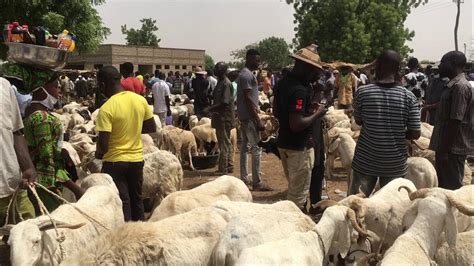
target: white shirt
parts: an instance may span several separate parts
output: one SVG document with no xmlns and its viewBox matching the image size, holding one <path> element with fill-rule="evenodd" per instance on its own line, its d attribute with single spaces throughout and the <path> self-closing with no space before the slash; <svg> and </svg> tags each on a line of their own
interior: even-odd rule
<svg viewBox="0 0 474 266">
<path fill-rule="evenodd" d="M 166 82 L 162 80 L 158 80 L 160 81 L 155 82 L 152 87 L 152 92 L 154 100 L 154 113 L 159 114 L 157 113 L 162 113 L 167 111 L 167 107 L 165 99 L 166 96 L 170 97 L 170 89 Z"/>
<path fill-rule="evenodd" d="M 23 128 L 23 123 L 15 93 L 9 82 L 5 78 L 0 78 L 0 108 L 1 112 L 0 119 L 0 168 L 0 199 L 11 195 L 19 184 L 21 178 L 21 174 L 14 148 L 14 138 L 13 133 Z"/>
<path fill-rule="evenodd" d="M 211 96 L 217 84 L 217 79 L 212 76 L 208 76 L 209 86 Z"/>
<path fill-rule="evenodd" d="M 359 78 L 362 84 L 362 85 L 366 85 L 368 80 L 368 78 L 365 74 L 361 73 L 360 76 L 360 78 Z"/>
<path fill-rule="evenodd" d="M 14 90 L 18 104 L 19 104 L 20 111 L 22 116 L 25 116 L 26 109 L 31 103 L 32 99 L 32 95 L 30 94 L 28 94 L 24 95 L 19 93 L 14 85 L 11 85 L 11 86 Z"/>
</svg>

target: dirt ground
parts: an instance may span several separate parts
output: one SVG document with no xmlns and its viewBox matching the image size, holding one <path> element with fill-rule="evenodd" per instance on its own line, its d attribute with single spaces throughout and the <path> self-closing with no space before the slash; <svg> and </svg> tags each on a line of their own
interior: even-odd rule
<svg viewBox="0 0 474 266">
<path fill-rule="evenodd" d="M 261 166 L 262 180 L 273 189 L 273 191 L 267 192 L 252 192 L 253 199 L 256 202 L 270 203 L 286 199 L 287 188 L 288 184 L 284 174 L 280 160 L 275 155 L 263 153 L 261 159 Z M 184 174 L 184 189 L 190 189 L 216 178 L 217 176 L 212 174 L 217 170 L 217 167 L 211 169 L 192 171 L 185 167 Z M 335 192 L 336 190 L 344 192 L 347 190 L 347 180 L 343 172 L 339 171 L 336 171 L 337 177 L 335 180 L 329 180 L 327 183 L 326 189 L 323 195 L 327 195 L 331 199 L 338 200 L 342 198 L 342 196 Z M 235 153 L 233 176 L 240 177 L 239 153 Z M 251 173 L 251 157 L 249 153 L 248 160 L 249 173 Z"/>
</svg>

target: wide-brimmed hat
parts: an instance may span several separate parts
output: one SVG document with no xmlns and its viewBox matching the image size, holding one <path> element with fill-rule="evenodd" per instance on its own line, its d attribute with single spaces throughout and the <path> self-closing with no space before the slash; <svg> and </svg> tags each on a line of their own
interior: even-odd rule
<svg viewBox="0 0 474 266">
<path fill-rule="evenodd" d="M 291 55 L 290 56 L 295 59 L 298 60 L 305 62 L 314 66 L 318 68 L 322 69 L 325 64 L 321 60 L 319 55 L 317 51 L 317 47 L 319 47 L 315 44 L 312 44 L 308 46 L 299 50 L 295 53 Z"/>
<path fill-rule="evenodd" d="M 201 67 L 195 67 L 193 71 L 193 73 L 198 74 L 205 75 L 208 73 L 205 71 L 203 71 Z"/>
</svg>

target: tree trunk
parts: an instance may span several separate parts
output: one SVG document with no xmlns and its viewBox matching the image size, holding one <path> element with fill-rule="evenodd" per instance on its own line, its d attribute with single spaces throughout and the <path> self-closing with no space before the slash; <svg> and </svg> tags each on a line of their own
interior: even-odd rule
<svg viewBox="0 0 474 266">
<path fill-rule="evenodd" d="M 458 51 L 458 31 L 460 15 L 460 10 L 461 0 L 457 0 L 457 12 L 455 26 L 454 32 L 455 46 L 455 50 Z"/>
</svg>

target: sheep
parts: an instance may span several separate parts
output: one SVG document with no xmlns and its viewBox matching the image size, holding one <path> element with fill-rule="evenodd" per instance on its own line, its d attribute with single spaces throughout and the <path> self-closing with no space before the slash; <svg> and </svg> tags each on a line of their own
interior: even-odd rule
<svg viewBox="0 0 474 266">
<path fill-rule="evenodd" d="M 261 121 L 264 126 L 264 130 L 261 133 L 261 139 L 266 139 L 271 136 L 276 134 L 278 131 L 279 127 L 279 123 L 277 119 L 272 115 L 266 114 L 259 114 L 259 117 Z"/>
<path fill-rule="evenodd" d="M 79 166 L 81 163 L 81 159 L 78 154 L 77 152 L 72 145 L 68 142 L 63 142 L 62 145 L 62 149 L 66 150 L 75 166 Z"/>
<path fill-rule="evenodd" d="M 75 257 L 65 261 L 64 265 L 207 265 L 211 256 L 211 252 L 221 233 L 225 229 L 228 219 L 225 211 L 214 207 L 197 208 L 197 209 L 156 222 L 139 222 L 127 223 L 113 231 L 100 237 L 96 241 L 80 250 Z"/>
<path fill-rule="evenodd" d="M 339 121 L 334 124 L 333 129 L 334 127 L 343 128 L 350 128 L 352 127 L 351 122 L 351 120 L 349 119 L 345 120 L 343 120 Z"/>
<path fill-rule="evenodd" d="M 385 236 L 382 241 L 384 249 L 392 245 L 395 240 L 403 231 L 403 226 L 402 222 L 404 214 L 411 204 L 407 191 L 402 190 L 398 191 L 401 186 L 407 187 L 412 190 L 416 189 L 412 181 L 404 178 L 397 178 L 387 184 L 368 198 L 361 198 L 356 195 L 352 195 L 338 202 L 339 205 L 350 207 L 355 210 L 359 217 L 364 217 L 363 222 L 366 226 L 367 230 L 371 231 L 381 238 Z"/>
<path fill-rule="evenodd" d="M 473 243 L 474 239 L 474 231 L 470 231 L 457 234 L 457 239 L 455 248 L 451 248 L 447 242 L 443 243 L 441 247 L 438 248 L 434 256 L 436 263 L 440 265 L 474 265 L 474 259 L 472 254 L 474 254 L 474 247 Z"/>
<path fill-rule="evenodd" d="M 119 197 L 118 191 L 115 185 L 100 185 L 89 187 L 77 203 L 62 205 L 50 214 L 55 223 L 59 234 L 63 240 L 60 245 L 58 241 L 58 236 L 53 228 L 51 220 L 45 214 L 34 219 L 25 220 L 14 226 L 10 225 L 2 230 L 10 234 L 8 242 L 11 248 L 10 260 L 13 265 L 46 265 L 59 264 L 62 260 L 74 255 L 75 252 L 84 246 L 90 245 L 90 241 L 106 231 L 113 229 L 124 223 L 122 207 L 122 203 Z M 79 209 L 95 220 L 91 221 L 82 214 L 77 211 L 74 207 Z M 102 176 L 94 176 L 89 178 L 98 178 L 102 177 L 109 178 L 111 177 L 103 173 Z M 98 225 L 95 221 L 97 221 L 102 225 Z"/>
<path fill-rule="evenodd" d="M 407 158 L 408 172 L 405 178 L 406 178 L 412 181 L 417 189 L 424 188 L 438 187 L 438 180 L 436 171 L 433 165 L 426 158 L 418 157 L 411 157 Z"/>
<path fill-rule="evenodd" d="M 69 125 L 71 121 L 71 115 L 67 113 L 61 114 L 55 112 L 51 112 L 51 114 L 60 120 L 62 124 L 64 132 L 65 131 L 69 128 Z"/>
<path fill-rule="evenodd" d="M 197 125 L 211 125 L 211 119 L 207 117 L 203 117 L 198 121 Z"/>
<path fill-rule="evenodd" d="M 456 207 L 460 211 L 467 215 L 474 216 L 474 208 L 466 206 L 461 200 L 456 199 L 450 191 L 432 190 L 425 189 L 410 193 L 410 199 L 423 198 L 416 203 L 417 207 L 417 214 L 415 219 L 412 224 L 406 232 L 397 238 L 393 245 L 385 252 L 381 265 L 424 265 L 431 264 L 437 249 L 441 233 L 444 231 L 448 245 L 453 248 L 456 246 L 458 229 L 452 207 Z M 469 258 L 473 255 L 469 253 Z"/>
<path fill-rule="evenodd" d="M 305 232 L 314 228 L 315 224 L 309 217 L 300 212 L 284 212 L 279 210 L 265 209 L 260 209 L 255 206 L 242 211 L 242 213 L 231 218 L 226 228 L 222 234 L 214 249 L 212 256 L 213 265 L 235 265 L 242 250 L 260 245 L 266 242 L 279 240 L 288 237 L 295 232 Z M 255 217 L 265 217 L 265 219 L 259 219 Z"/>
<path fill-rule="evenodd" d="M 329 108 L 328 112 L 325 114 L 324 119 L 326 126 L 326 128 L 330 129 L 338 122 L 344 120 L 349 120 L 349 118 L 346 113 L 348 111 L 342 110 L 335 110 L 331 108 Z"/>
<path fill-rule="evenodd" d="M 217 143 L 216 129 L 212 128 L 210 124 L 204 124 L 202 125 L 198 125 L 191 129 L 191 131 L 199 142 L 199 146 L 198 150 L 201 152 L 205 151 L 204 150 L 204 143 Z"/>
<path fill-rule="evenodd" d="M 431 150 L 429 150 L 429 147 L 430 139 L 423 137 L 418 138 L 420 139 L 407 141 L 408 151 L 409 155 L 413 157 L 422 157 L 428 159 L 434 166 L 435 164 L 435 152 Z"/>
<path fill-rule="evenodd" d="M 172 115 L 173 123 L 176 126 L 178 126 L 178 123 L 179 117 L 184 116 L 184 117 L 188 116 L 188 111 L 186 106 L 172 106 L 170 107 Z"/>
<path fill-rule="evenodd" d="M 96 135 L 95 129 L 95 125 L 92 121 L 88 121 L 88 122 L 84 124 L 80 124 L 75 126 L 71 130 L 71 135 L 75 135 L 81 133 L 86 133 L 89 135 Z"/>
<path fill-rule="evenodd" d="M 76 112 L 78 108 L 82 107 L 82 105 L 78 103 L 73 101 L 68 104 L 64 105 L 62 109 L 63 109 L 63 111 L 67 113 L 72 114 Z"/>
<path fill-rule="evenodd" d="M 192 156 L 198 154 L 196 140 L 194 134 L 190 131 L 185 130 L 170 126 L 166 126 L 163 130 L 162 135 L 163 143 L 162 148 L 170 151 L 177 156 L 179 161 L 183 163 L 182 154 L 185 154 L 189 160 L 189 163 L 192 170 L 196 170 L 195 169 L 192 162 Z"/>
<path fill-rule="evenodd" d="M 195 115 L 191 115 L 189 119 L 189 128 L 190 130 L 196 126 L 198 125 L 199 120 L 197 116 Z"/>
<path fill-rule="evenodd" d="M 421 136 L 425 138 L 431 139 L 432 134 L 433 130 L 433 126 L 430 125 L 430 124 L 423 122 L 421 124 Z"/>
<path fill-rule="evenodd" d="M 316 227 L 306 232 L 294 232 L 287 238 L 276 241 L 266 242 L 258 246 L 243 249 L 236 264 L 239 265 L 249 265 L 253 264 L 266 265 L 322 265 L 325 257 L 330 250 L 336 250 L 341 253 L 344 258 L 347 254 L 351 246 L 353 230 L 357 230 L 361 234 L 366 235 L 367 233 L 357 224 L 354 211 L 348 207 L 342 206 L 334 206 L 327 209 Z"/>
<path fill-rule="evenodd" d="M 73 113 L 71 116 L 71 120 L 67 129 L 69 130 L 74 128 L 75 127 L 79 125 L 84 125 L 85 123 L 85 119 L 78 113 Z"/>
<path fill-rule="evenodd" d="M 147 134 L 141 134 L 141 137 L 143 149 L 143 154 L 147 154 L 155 152 L 158 148 L 156 147 L 154 142 L 151 136 Z"/>
<path fill-rule="evenodd" d="M 88 134 L 84 133 L 80 133 L 78 134 L 70 137 L 68 141 L 74 148 L 77 152 L 82 161 L 85 156 L 93 152 L 95 152 L 96 148 L 96 146 Z"/>
<path fill-rule="evenodd" d="M 176 156 L 167 151 L 158 150 L 152 153 L 144 155 L 143 181 L 142 194 L 142 199 L 150 199 L 151 202 L 154 202 L 153 209 L 158 206 L 162 199 L 171 193 L 181 189 L 183 178 L 183 171 L 180 163 Z"/>
<path fill-rule="evenodd" d="M 332 178 L 332 168 L 334 164 L 336 150 L 339 155 L 341 159 L 342 165 L 348 172 L 348 188 L 350 188 L 351 180 L 351 170 L 352 162 L 355 150 L 356 144 L 350 135 L 346 133 L 340 133 L 336 139 L 329 145 L 328 150 L 328 158 L 327 160 L 329 165 L 327 169 L 328 174 L 328 178 Z"/>
<path fill-rule="evenodd" d="M 245 201 L 249 202 L 252 200 L 252 196 L 246 185 L 238 178 L 231 176 L 224 175 L 210 182 L 201 185 L 191 190 L 181 191 L 174 192 L 165 197 L 159 206 L 154 211 L 150 218 L 150 221 L 157 221 L 175 215 L 189 211 L 198 207 L 210 206 L 212 204 L 218 201 Z"/>
<path fill-rule="evenodd" d="M 95 125 L 95 122 L 97 119 L 99 112 L 100 109 L 96 109 L 91 115 L 91 121 L 94 122 Z"/>
</svg>

